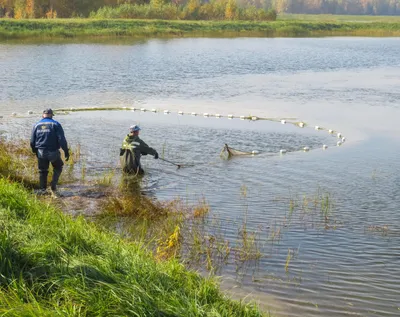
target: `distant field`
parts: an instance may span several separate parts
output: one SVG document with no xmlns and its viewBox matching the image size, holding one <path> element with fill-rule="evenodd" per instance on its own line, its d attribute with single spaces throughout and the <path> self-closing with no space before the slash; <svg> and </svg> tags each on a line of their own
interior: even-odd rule
<svg viewBox="0 0 400 317">
<path fill-rule="evenodd" d="M 215 37 L 234 37 L 247 36 L 270 37 L 301 37 L 324 36 L 400 36 L 400 18 L 396 17 L 333 16 L 327 15 L 281 15 L 277 21 L 269 22 L 245 21 L 188 21 L 124 19 L 59 19 L 47 20 L 43 19 L 25 20 L 0 19 L 0 39 L 6 40 L 11 39 L 39 39 L 92 38 L 107 37 L 112 38 L 135 37 L 192 37 L 196 36 Z"/>
<path fill-rule="evenodd" d="M 279 14 L 277 20 L 286 21 L 307 21 L 330 22 L 389 22 L 400 23 L 400 16 L 379 16 L 357 15 L 340 15 L 320 14 L 322 15 L 314 14 Z"/>
</svg>

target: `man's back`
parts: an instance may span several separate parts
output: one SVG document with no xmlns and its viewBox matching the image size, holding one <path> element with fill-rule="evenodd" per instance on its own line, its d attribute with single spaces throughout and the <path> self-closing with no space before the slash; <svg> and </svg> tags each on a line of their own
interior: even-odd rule
<svg viewBox="0 0 400 317">
<path fill-rule="evenodd" d="M 51 151 L 56 151 L 61 147 L 65 150 L 67 147 L 67 145 L 62 127 L 58 122 L 50 118 L 44 118 L 37 123 L 34 128 L 32 133 L 31 142 L 31 147 L 38 149 L 45 149 Z"/>
</svg>

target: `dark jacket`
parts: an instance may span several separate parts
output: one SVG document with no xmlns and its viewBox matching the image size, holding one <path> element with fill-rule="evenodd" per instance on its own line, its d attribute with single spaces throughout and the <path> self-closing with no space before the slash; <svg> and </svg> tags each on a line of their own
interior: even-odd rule
<svg viewBox="0 0 400 317">
<path fill-rule="evenodd" d="M 68 145 L 61 124 L 54 120 L 49 118 L 44 118 L 37 123 L 33 128 L 30 143 L 33 152 L 36 153 L 38 149 L 42 149 L 50 151 L 56 151 L 62 148 L 65 154 L 65 156 L 69 156 Z"/>
<path fill-rule="evenodd" d="M 141 166 L 140 161 L 141 155 L 145 155 L 149 154 L 152 155 L 156 155 L 157 151 L 148 146 L 144 141 L 139 138 L 139 136 L 135 136 L 128 134 L 125 138 L 122 145 L 121 152 L 121 158 L 122 168 L 124 172 L 128 173 L 132 173 L 137 174 L 135 173 L 143 174 L 144 172 Z"/>
</svg>

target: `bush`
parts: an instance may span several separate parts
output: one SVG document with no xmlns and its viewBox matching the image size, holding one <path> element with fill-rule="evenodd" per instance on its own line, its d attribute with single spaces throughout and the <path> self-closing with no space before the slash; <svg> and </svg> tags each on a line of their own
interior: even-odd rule
<svg viewBox="0 0 400 317">
<path fill-rule="evenodd" d="M 90 13 L 90 18 L 105 19 L 116 19 L 120 18 L 127 19 L 153 19 L 176 20 L 252 20 L 275 21 L 277 17 L 276 11 L 271 9 L 267 11 L 263 9 L 259 9 L 254 6 L 242 8 L 238 8 L 235 0 L 212 0 L 211 2 L 202 4 L 199 0 L 189 0 L 185 6 L 179 6 L 171 3 L 165 4 L 159 1 L 153 1 L 148 4 L 123 4 L 116 7 L 103 7 L 96 11 Z"/>
</svg>

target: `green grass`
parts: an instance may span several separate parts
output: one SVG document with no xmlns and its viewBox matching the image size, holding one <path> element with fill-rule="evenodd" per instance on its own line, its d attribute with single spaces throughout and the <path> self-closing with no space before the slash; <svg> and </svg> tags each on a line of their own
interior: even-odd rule
<svg viewBox="0 0 400 317">
<path fill-rule="evenodd" d="M 262 316 L 256 308 L 239 302 L 229 300 L 219 290 L 215 280 L 202 278 L 198 274 L 188 271 L 175 260 L 158 261 L 139 244 L 125 241 L 113 234 L 100 229 L 81 218 L 72 219 L 50 205 L 39 201 L 20 186 L 0 177 L 0 314 L 6 316 Z"/>
<path fill-rule="evenodd" d="M 344 15 L 322 14 L 278 14 L 278 20 L 283 21 L 305 21 L 328 22 L 374 22 L 395 23 L 400 23 L 400 16 L 381 16 L 359 15 Z"/>
<path fill-rule="evenodd" d="M 156 20 L 126 20 L 122 19 L 112 20 L 78 19 L 32 20 L 20 20 L 0 19 L 0 39 L 28 39 L 77 38 L 110 37 L 114 38 L 129 37 L 157 37 L 210 36 L 220 37 L 251 36 L 323 36 L 346 35 L 369 36 L 400 36 L 400 20 L 395 18 L 375 20 L 371 19 L 352 21 L 354 20 L 331 20 L 327 18 L 318 18 L 314 16 L 307 16 L 307 20 L 298 18 L 294 19 L 283 16 L 278 21 L 270 22 L 230 21 L 178 21 Z"/>
</svg>

